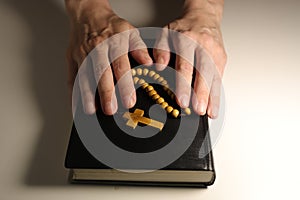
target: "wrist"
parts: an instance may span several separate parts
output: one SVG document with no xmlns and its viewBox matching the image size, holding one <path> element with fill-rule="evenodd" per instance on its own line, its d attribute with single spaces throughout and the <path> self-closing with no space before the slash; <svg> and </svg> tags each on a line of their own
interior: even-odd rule
<svg viewBox="0 0 300 200">
<path fill-rule="evenodd" d="M 224 0 L 185 0 L 183 8 L 183 16 L 188 17 L 195 17 L 201 19 L 206 19 L 206 18 L 211 21 L 215 21 L 215 23 L 220 24 L 222 19 L 223 12 Z"/>
<path fill-rule="evenodd" d="M 108 0 L 65 0 L 65 6 L 68 14 L 71 19 L 77 21 L 82 21 L 82 17 L 85 17 L 85 15 L 92 15 L 93 13 L 97 13 L 97 15 L 109 15 L 113 12 L 109 3 Z"/>
</svg>

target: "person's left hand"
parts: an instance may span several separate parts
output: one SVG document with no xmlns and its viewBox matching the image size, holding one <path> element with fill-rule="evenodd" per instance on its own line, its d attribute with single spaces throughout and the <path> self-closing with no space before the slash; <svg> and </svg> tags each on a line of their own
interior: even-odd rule
<svg viewBox="0 0 300 200">
<path fill-rule="evenodd" d="M 191 86 L 193 74 L 194 57 L 196 58 L 195 65 L 196 70 L 194 86 L 194 94 L 192 97 L 193 110 L 199 115 L 203 115 L 207 113 L 210 118 L 216 118 L 219 112 L 221 80 L 224 70 L 227 58 L 223 43 L 220 27 L 220 17 L 212 15 L 205 9 L 186 9 L 185 14 L 180 18 L 170 23 L 166 28 L 183 33 L 172 35 L 171 31 L 165 31 L 161 36 L 157 42 L 154 51 L 154 58 L 157 64 L 157 70 L 164 70 L 170 59 L 170 53 L 167 40 L 170 38 L 176 53 L 180 52 L 180 55 L 185 55 L 184 57 L 177 55 L 176 58 L 176 70 L 180 76 L 177 75 L 176 80 L 176 98 L 179 105 L 184 108 L 189 106 L 191 95 Z"/>
</svg>

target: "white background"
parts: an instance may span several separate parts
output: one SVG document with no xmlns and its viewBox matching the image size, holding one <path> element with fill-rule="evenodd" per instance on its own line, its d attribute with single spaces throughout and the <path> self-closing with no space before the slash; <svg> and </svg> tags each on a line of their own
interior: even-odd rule
<svg viewBox="0 0 300 200">
<path fill-rule="evenodd" d="M 0 1 L 0 96 L 0 200 L 31 199 L 131 199 L 234 199 L 238 200 L 267 199 L 299 199 L 300 162 L 299 157 L 300 92 L 300 66 L 299 62 L 300 50 L 300 0 L 255 0 L 251 1 L 225 0 L 223 27 L 223 33 L 228 55 L 228 62 L 224 77 L 227 106 L 225 125 L 220 140 L 214 149 L 217 178 L 215 184 L 207 189 L 173 188 L 73 185 L 66 183 L 67 171 L 62 167 L 71 125 L 71 120 L 66 83 L 66 71 L 64 55 L 68 40 L 68 24 L 62 2 L 30 0 L 24 1 L 12 0 Z M 173 0 L 110 0 L 116 12 L 137 26 L 161 26 L 178 16 L 180 3 Z"/>
</svg>

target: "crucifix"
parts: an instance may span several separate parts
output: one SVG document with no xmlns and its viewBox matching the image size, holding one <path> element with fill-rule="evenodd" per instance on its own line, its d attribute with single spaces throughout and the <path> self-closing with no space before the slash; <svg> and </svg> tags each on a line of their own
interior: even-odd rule
<svg viewBox="0 0 300 200">
<path fill-rule="evenodd" d="M 132 127 L 134 130 L 139 122 L 140 123 L 151 126 L 157 128 L 161 131 L 163 128 L 164 124 L 160 122 L 143 116 L 144 115 L 144 111 L 140 109 L 135 109 L 135 111 L 133 113 L 127 112 L 124 113 L 123 117 L 127 119 L 128 119 L 126 125 Z"/>
</svg>

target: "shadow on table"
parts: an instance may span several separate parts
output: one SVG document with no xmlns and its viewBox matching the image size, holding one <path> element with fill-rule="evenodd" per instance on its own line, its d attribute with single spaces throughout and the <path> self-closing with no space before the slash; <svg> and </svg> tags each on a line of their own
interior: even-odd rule
<svg viewBox="0 0 300 200">
<path fill-rule="evenodd" d="M 169 0 L 151 0 L 153 1 L 155 13 L 153 14 L 155 15 L 153 21 L 148 24 L 145 26 L 161 27 L 165 26 L 180 16 L 181 11 L 183 3 L 183 0 L 179 1 Z"/>
<path fill-rule="evenodd" d="M 23 1 L 15 0 L 11 0 L 6 3 L 17 11 L 30 28 L 33 40 L 31 46 L 31 50 L 28 54 L 31 65 L 30 71 L 33 91 L 35 96 L 36 103 L 39 108 L 44 123 L 40 131 L 35 148 L 24 177 L 23 183 L 28 186 L 60 186 L 67 184 L 68 171 L 63 166 L 71 125 L 71 113 L 69 107 L 67 86 L 66 82 L 67 72 L 65 60 L 65 50 L 67 46 L 69 27 L 67 17 L 63 8 L 58 5 L 54 0 L 29 0 Z M 145 24 L 145 26 L 163 26 L 176 18 L 179 12 L 181 3 L 176 3 L 172 0 L 163 0 L 165 1 L 154 0 L 156 11 L 154 20 L 149 24 Z"/>
<path fill-rule="evenodd" d="M 63 9 L 56 5 L 53 0 L 46 0 L 42 1 L 36 0 L 29 0 L 23 1 L 15 0 L 11 0 L 6 3 L 17 11 L 24 21 L 29 26 L 32 36 L 31 51 L 27 53 L 31 63 L 30 74 L 32 83 L 32 87 L 36 103 L 42 117 L 43 126 L 40 130 L 31 160 L 29 162 L 28 168 L 24 177 L 24 184 L 31 186 L 48 185 L 62 185 L 67 183 L 67 170 L 64 169 L 63 163 L 69 134 L 69 130 L 71 126 L 71 115 L 68 106 L 68 94 L 66 81 L 65 52 L 68 40 L 68 21 Z"/>
</svg>

